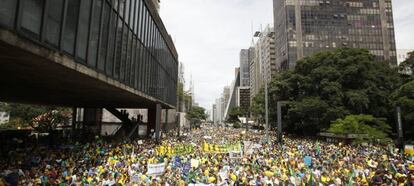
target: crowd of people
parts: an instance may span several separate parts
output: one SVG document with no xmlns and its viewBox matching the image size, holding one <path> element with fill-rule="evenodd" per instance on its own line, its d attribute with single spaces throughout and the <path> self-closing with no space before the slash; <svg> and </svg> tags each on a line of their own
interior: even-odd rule
<svg viewBox="0 0 414 186">
<path fill-rule="evenodd" d="M 239 129 L 202 127 L 191 131 L 183 137 L 179 138 L 172 137 L 164 138 L 162 142 L 158 144 L 151 140 L 140 140 L 117 142 L 109 142 L 97 139 L 96 141 L 84 144 L 61 145 L 55 148 L 40 146 L 33 146 L 16 149 L 8 152 L 7 157 L 3 157 L 0 161 L 0 186 L 9 185 L 46 185 L 73 186 L 87 185 L 110 186 L 115 185 L 142 186 L 175 185 L 179 186 L 192 185 L 242 185 L 246 186 L 279 185 L 383 185 L 410 186 L 414 185 L 414 165 L 411 157 L 403 156 L 397 149 L 379 145 L 354 145 L 324 142 L 313 139 L 302 139 L 284 136 L 283 144 L 275 143 L 276 138 L 275 134 L 271 134 L 269 140 L 264 140 L 264 133 L 257 131 Z M 235 148 L 227 151 L 228 144 L 241 144 L 240 152 L 234 152 Z"/>
</svg>

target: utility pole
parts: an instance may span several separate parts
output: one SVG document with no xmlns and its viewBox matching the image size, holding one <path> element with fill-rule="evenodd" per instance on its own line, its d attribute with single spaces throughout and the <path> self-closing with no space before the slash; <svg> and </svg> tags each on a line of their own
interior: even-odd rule
<svg viewBox="0 0 414 186">
<path fill-rule="evenodd" d="M 404 146 L 403 133 L 402 123 L 401 114 L 401 110 L 400 106 L 397 106 L 396 110 L 397 114 L 397 121 L 398 137 L 398 144 L 401 151 L 403 153 Z"/>
<path fill-rule="evenodd" d="M 269 130 L 268 113 L 268 85 L 267 74 L 267 70 L 265 70 L 266 77 L 265 78 L 265 126 L 266 124 L 265 129 L 265 143 L 268 143 L 269 141 Z"/>
</svg>

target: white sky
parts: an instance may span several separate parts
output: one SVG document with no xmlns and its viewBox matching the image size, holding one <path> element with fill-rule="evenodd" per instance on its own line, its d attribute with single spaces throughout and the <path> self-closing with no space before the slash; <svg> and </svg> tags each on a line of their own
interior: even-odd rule
<svg viewBox="0 0 414 186">
<path fill-rule="evenodd" d="M 272 0 L 161 0 L 161 9 L 160 13 L 168 31 L 171 35 L 175 43 L 179 56 L 179 60 L 184 63 L 187 83 L 190 81 L 190 75 L 192 75 L 195 87 L 195 99 L 203 108 L 210 109 L 215 99 L 221 95 L 224 86 L 229 85 L 234 78 L 234 68 L 239 66 L 239 53 L 241 49 L 250 47 L 252 36 L 252 24 L 254 30 L 258 30 L 261 25 L 273 24 L 273 9 Z M 414 0 L 393 0 L 394 17 L 397 46 L 398 49 L 414 49 Z"/>
</svg>

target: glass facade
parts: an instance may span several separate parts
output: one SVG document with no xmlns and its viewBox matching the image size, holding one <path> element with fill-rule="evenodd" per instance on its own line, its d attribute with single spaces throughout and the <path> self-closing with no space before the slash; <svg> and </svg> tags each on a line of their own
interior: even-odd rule
<svg viewBox="0 0 414 186">
<path fill-rule="evenodd" d="M 327 50 L 333 50 L 339 48 L 363 48 L 369 50 L 372 54 L 376 56 L 376 60 L 381 61 L 385 60 L 389 61 L 391 65 L 396 65 L 396 53 L 391 1 L 392 0 L 326 0 L 322 1 L 310 0 L 274 0 L 276 44 L 276 55 L 277 65 L 279 69 L 285 69 L 294 67 L 297 60 L 315 53 Z"/>
<path fill-rule="evenodd" d="M 73 58 L 76 62 L 81 63 L 122 83 L 157 99 L 172 105 L 176 105 L 176 90 L 178 67 L 177 58 L 174 47 L 153 6 L 147 4 L 145 0 L 0 0 L 0 28 L 11 30 L 22 36 L 43 44 L 53 50 L 58 50 Z"/>
</svg>

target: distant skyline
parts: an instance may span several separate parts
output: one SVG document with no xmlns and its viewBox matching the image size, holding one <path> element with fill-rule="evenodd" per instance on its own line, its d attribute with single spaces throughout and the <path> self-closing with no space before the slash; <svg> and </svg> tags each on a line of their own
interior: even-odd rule
<svg viewBox="0 0 414 186">
<path fill-rule="evenodd" d="M 184 63 L 186 80 L 189 84 L 191 74 L 195 88 L 195 101 L 205 108 L 210 109 L 216 98 L 218 98 L 222 92 L 224 86 L 230 85 L 234 77 L 234 68 L 239 67 L 239 53 L 241 49 L 248 48 L 252 42 L 252 32 L 260 29 L 261 25 L 273 24 L 273 0 L 162 0 L 160 14 L 168 31 L 171 35 L 175 43 L 179 56 L 179 60 Z M 414 4 L 414 0 L 393 0 L 393 5 L 394 21 L 396 37 L 397 49 L 414 49 L 414 36 L 411 35 L 414 30 L 413 12 Z"/>
</svg>

